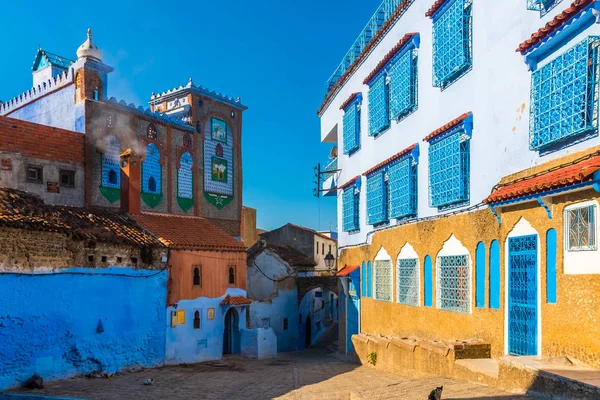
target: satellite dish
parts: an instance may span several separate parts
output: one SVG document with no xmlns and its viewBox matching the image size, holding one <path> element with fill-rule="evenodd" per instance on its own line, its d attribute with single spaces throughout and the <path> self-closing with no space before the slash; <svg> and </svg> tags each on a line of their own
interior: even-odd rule
<svg viewBox="0 0 600 400">
<path fill-rule="evenodd" d="M 338 147 L 336 146 L 334 146 L 331 150 L 329 158 L 332 159 L 334 159 L 338 157 Z"/>
</svg>

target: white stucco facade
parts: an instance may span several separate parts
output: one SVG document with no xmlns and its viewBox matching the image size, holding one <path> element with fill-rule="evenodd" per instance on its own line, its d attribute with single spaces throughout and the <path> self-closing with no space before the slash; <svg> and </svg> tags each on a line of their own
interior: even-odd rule
<svg viewBox="0 0 600 400">
<path fill-rule="evenodd" d="M 362 176 L 362 189 L 360 193 L 360 230 L 350 233 L 342 230 L 342 190 L 337 193 L 339 248 L 366 243 L 373 226 L 367 224 L 365 179 L 364 172 L 417 142 L 420 149 L 418 168 L 418 219 L 445 213 L 429 205 L 428 152 L 429 144 L 422 139 L 438 128 L 467 112 L 473 112 L 473 130 L 470 142 L 470 190 L 469 203 L 464 208 L 478 204 L 489 195 L 493 187 L 502 177 L 541 163 L 600 144 L 600 139 L 596 136 L 569 147 L 544 155 L 529 148 L 529 116 L 531 72 L 516 48 L 558 14 L 570 6 L 571 1 L 564 0 L 542 18 L 539 12 L 526 9 L 526 0 L 474 0 L 472 7 L 473 46 L 472 69 L 445 90 L 432 86 L 432 20 L 425 15 L 434 0 L 416 0 L 342 87 L 321 114 L 321 137 L 323 142 L 337 141 L 338 147 L 343 149 L 343 112 L 339 107 L 355 92 L 362 92 L 360 149 L 349 156 L 340 151 L 338 162 L 340 186 L 356 176 Z M 376 137 L 369 136 L 369 87 L 362 82 L 404 35 L 411 32 L 420 33 L 420 45 L 418 52 L 418 107 L 413 113 L 399 122 L 392 120 L 389 128 Z M 588 36 L 600 35 L 600 26 L 595 24 L 572 38 L 539 64 L 538 69 Z M 389 226 L 395 225 L 397 220 L 391 219 Z"/>
</svg>

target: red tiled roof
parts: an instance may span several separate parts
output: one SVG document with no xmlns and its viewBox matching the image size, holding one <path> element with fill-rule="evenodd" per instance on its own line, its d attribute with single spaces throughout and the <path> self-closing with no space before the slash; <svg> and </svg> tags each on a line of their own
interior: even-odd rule
<svg viewBox="0 0 600 400">
<path fill-rule="evenodd" d="M 159 240 L 167 246 L 174 249 L 225 251 L 246 251 L 246 247 L 243 243 L 238 241 L 206 219 L 198 217 L 180 216 L 171 214 L 141 213 L 132 216 L 137 222 L 155 235 L 159 237 Z"/>
<path fill-rule="evenodd" d="M 411 5 L 414 0 L 403 0 L 396 8 L 388 20 L 383 25 L 380 29 L 369 42 L 360 55 L 341 77 L 338 80 L 329 91 L 317 112 L 318 116 L 322 114 L 331 101 L 336 95 L 338 90 L 347 82 L 350 77 L 368 56 L 373 49 L 373 48 L 377 46 L 393 26 L 403 14 L 406 9 Z"/>
<path fill-rule="evenodd" d="M 347 106 L 351 104 L 360 93 L 361 92 L 355 92 L 357 93 L 353 93 L 340 107 L 340 110 L 344 110 Z"/>
<path fill-rule="evenodd" d="M 360 176 L 356 176 L 348 181 L 344 184 L 339 187 L 339 189 L 344 189 L 348 187 L 353 184 L 356 180 L 360 178 Z"/>
<path fill-rule="evenodd" d="M 570 6 L 540 29 L 537 32 L 533 33 L 529 39 L 520 44 L 516 51 L 524 54 L 533 47 L 553 32 L 568 21 L 576 14 L 595 1 L 596 0 L 575 0 Z"/>
<path fill-rule="evenodd" d="M 366 171 L 363 175 L 367 175 L 373 172 L 374 172 L 387 164 L 409 153 L 416 148 L 417 144 L 414 144 L 391 157 L 385 160 L 373 167 Z"/>
<path fill-rule="evenodd" d="M 445 4 L 447 0 L 436 0 L 426 13 L 425 16 L 430 17 L 431 17 Z"/>
<path fill-rule="evenodd" d="M 482 202 L 486 203 L 495 203 L 532 195 L 592 180 L 594 173 L 600 169 L 600 156 L 595 156 L 580 162 L 543 173 L 537 176 L 501 186 L 493 190 L 491 194 Z"/>
<path fill-rule="evenodd" d="M 345 265 L 342 269 L 337 272 L 336 276 L 347 276 L 354 271 L 359 268 L 359 265 L 351 266 Z"/>
<path fill-rule="evenodd" d="M 439 128 L 435 130 L 428 135 L 423 140 L 428 142 L 443 133 L 457 126 L 466 119 L 468 118 L 471 113 L 467 112 L 458 117 Z"/>
<path fill-rule="evenodd" d="M 368 84 L 386 65 L 402 48 L 408 41 L 413 37 L 418 34 L 413 32 L 414 33 L 408 33 L 404 35 L 401 39 L 386 55 L 377 65 L 375 69 L 367 76 L 363 82 L 364 84 Z"/>
<path fill-rule="evenodd" d="M 243 296 L 234 296 L 228 295 L 221 301 L 220 305 L 231 305 L 235 306 L 248 305 L 252 304 L 251 300 Z"/>
</svg>

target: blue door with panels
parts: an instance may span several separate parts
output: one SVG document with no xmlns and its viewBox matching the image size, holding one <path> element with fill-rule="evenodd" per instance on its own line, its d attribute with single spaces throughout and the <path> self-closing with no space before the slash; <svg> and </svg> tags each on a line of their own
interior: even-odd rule
<svg viewBox="0 0 600 400">
<path fill-rule="evenodd" d="M 359 333 L 359 298 L 360 300 L 358 289 L 361 287 L 360 282 L 360 272 L 358 269 L 349 274 L 348 291 L 347 315 L 346 324 L 346 347 L 347 353 L 353 352 L 352 336 Z"/>
<path fill-rule="evenodd" d="M 514 355 L 537 355 L 538 321 L 538 281 L 537 277 L 538 265 L 537 253 L 538 241 L 537 235 L 529 235 L 509 238 L 508 271 L 508 353 Z"/>
</svg>

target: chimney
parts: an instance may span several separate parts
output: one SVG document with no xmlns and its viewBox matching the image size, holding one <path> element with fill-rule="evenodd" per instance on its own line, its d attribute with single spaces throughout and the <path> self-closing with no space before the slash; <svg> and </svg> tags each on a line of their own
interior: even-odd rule
<svg viewBox="0 0 600 400">
<path fill-rule="evenodd" d="M 130 147 L 121 154 L 121 183 L 120 192 L 121 209 L 131 214 L 140 214 L 140 208 L 141 158 Z"/>
</svg>

